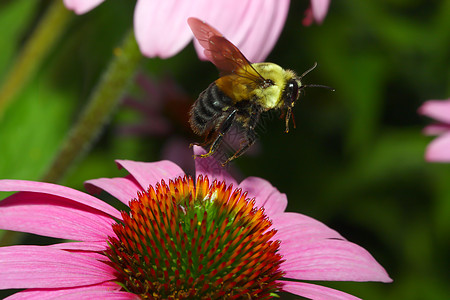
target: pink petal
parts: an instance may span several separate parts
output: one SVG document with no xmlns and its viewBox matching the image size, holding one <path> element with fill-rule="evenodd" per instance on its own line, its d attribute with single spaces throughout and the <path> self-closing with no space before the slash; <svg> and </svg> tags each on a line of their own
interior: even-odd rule
<svg viewBox="0 0 450 300">
<path fill-rule="evenodd" d="M 248 198 L 255 198 L 257 207 L 264 207 L 266 214 L 270 217 L 280 213 L 284 212 L 287 206 L 287 198 L 285 194 L 279 192 L 271 183 L 264 179 L 256 177 L 248 177 L 239 184 L 239 188 L 242 188 L 242 191 L 248 192 Z"/>
<path fill-rule="evenodd" d="M 312 25 L 312 24 L 314 20 L 313 12 L 311 7 L 312 6 L 308 7 L 304 14 L 304 17 L 302 21 L 303 26 L 308 26 Z"/>
<path fill-rule="evenodd" d="M 162 179 L 168 184 L 170 179 L 174 179 L 180 176 L 184 176 L 185 174 L 182 169 L 171 161 L 145 162 L 138 162 L 127 160 L 116 160 L 117 165 L 121 168 L 124 168 L 133 176 L 137 183 L 139 183 L 142 188 L 141 190 L 147 190 L 151 184 L 151 186 L 155 187 L 156 183 L 161 182 Z"/>
<path fill-rule="evenodd" d="M 106 240 L 105 241 L 95 242 L 66 242 L 50 245 L 46 247 L 48 247 L 63 250 L 87 251 L 96 252 L 101 252 L 109 248 L 109 247 Z"/>
<path fill-rule="evenodd" d="M 216 160 L 213 156 L 205 158 L 198 157 L 195 159 L 196 179 L 201 173 L 203 176 L 207 175 L 211 183 L 213 180 L 224 181 L 228 187 L 231 183 L 235 187 L 239 186 L 234 179 L 226 170 L 226 168 L 221 166 Z M 194 146 L 193 148 L 195 156 L 207 153 L 203 148 L 198 146 Z"/>
<path fill-rule="evenodd" d="M 300 241 L 305 241 L 329 239 L 337 239 L 346 240 L 338 232 L 330 228 L 324 224 L 308 216 L 296 213 L 282 213 L 273 217 L 269 216 L 269 217 L 273 224 L 273 228 L 277 229 L 277 232 L 273 239 L 282 241 L 281 247 L 291 247 L 292 244 L 296 244 Z"/>
<path fill-rule="evenodd" d="M 138 191 L 142 191 L 143 189 L 134 179 L 132 176 L 128 176 L 124 178 L 102 178 L 89 180 L 85 182 L 85 187 L 88 192 L 94 194 L 99 194 L 103 190 L 107 192 L 111 195 L 125 204 L 128 205 L 131 200 L 137 198 Z"/>
<path fill-rule="evenodd" d="M 110 215 L 116 218 L 122 218 L 118 210 L 104 202 L 92 196 L 82 192 L 66 187 L 54 184 L 41 182 L 37 182 L 21 180 L 0 180 L 0 191 L 25 191 L 34 192 L 53 195 L 58 196 L 75 201 L 76 202 L 97 209 Z"/>
<path fill-rule="evenodd" d="M 118 300 L 138 300 L 140 299 L 138 295 L 126 292 L 102 288 L 100 289 L 95 286 L 93 287 L 87 287 L 63 289 L 31 289 L 20 292 L 10 296 L 4 299 L 13 300 L 23 299 L 26 300 L 40 300 L 44 299 L 49 300 L 58 300 L 62 299 L 67 300 L 88 300 L 95 299 Z"/>
<path fill-rule="evenodd" d="M 445 134 L 438 137 L 431 142 L 426 149 L 425 158 L 426 161 L 435 162 L 450 162 L 450 132 Z"/>
<path fill-rule="evenodd" d="M 81 249 L 80 246 L 77 250 L 77 246 L 72 245 L 76 243 L 68 243 L 68 247 L 62 245 L 66 243 L 61 243 L 52 245 L 44 246 L 55 249 L 63 250 L 81 255 L 88 258 L 97 260 L 98 261 L 105 261 L 105 256 L 102 254 L 105 249 L 110 247 L 109 246 L 106 241 L 105 241 L 103 246 L 100 251 L 101 252 L 95 252 L 95 250 L 89 250 Z M 92 249 L 99 248 L 101 248 L 93 246 Z"/>
<path fill-rule="evenodd" d="M 438 123 L 440 124 L 433 124 L 429 125 L 424 128 L 423 133 L 426 135 L 440 135 L 450 131 L 450 123 L 448 124 L 444 124 Z"/>
<path fill-rule="evenodd" d="M 105 256 L 102 254 L 95 252 L 90 251 L 72 250 L 67 251 L 69 252 L 76 253 L 76 254 L 92 259 L 99 261 L 105 261 Z"/>
<path fill-rule="evenodd" d="M 250 54 L 246 57 L 252 62 L 260 62 L 265 61 L 275 45 L 280 35 L 286 20 L 290 2 L 289 0 L 285 0 L 267 1 L 267 0 L 262 3 L 257 1 L 252 1 L 257 7 L 254 8 L 257 13 L 257 19 L 254 21 L 250 31 L 243 40 L 239 44 L 240 50 Z"/>
<path fill-rule="evenodd" d="M 180 166 L 184 170 L 185 170 L 187 174 L 195 174 L 194 169 L 194 163 L 192 157 L 192 151 L 189 147 L 190 142 L 186 139 L 182 137 L 178 136 L 173 136 L 168 139 L 161 149 L 161 158 L 169 160 L 175 163 Z"/>
<path fill-rule="evenodd" d="M 259 62 L 264 60 L 273 48 L 280 34 L 286 19 L 290 1 L 288 0 L 261 0 L 257 1 L 251 0 L 222 0 L 218 1 L 214 1 L 214 5 L 206 5 L 191 15 L 192 17 L 196 17 L 208 23 L 219 31 L 229 40 L 240 49 L 250 62 Z M 197 53 L 201 59 L 206 59 L 203 53 L 203 49 L 196 40 L 195 43 Z"/>
<path fill-rule="evenodd" d="M 330 2 L 330 0 L 311 0 L 311 3 L 312 11 L 315 21 L 320 24 L 324 19 L 327 13 Z"/>
<path fill-rule="evenodd" d="M 114 273 L 114 269 L 106 264 L 80 255 L 52 248 L 39 246 L 11 246 L 0 248 L 0 264 L 1 268 L 0 277 L 0 289 L 29 288 L 44 288 L 75 287 L 85 285 L 91 285 L 115 279 Z"/>
<path fill-rule="evenodd" d="M 346 293 L 340 291 L 325 287 L 313 284 L 300 282 L 285 281 L 281 281 L 283 284 L 282 290 L 290 293 L 304 297 L 310 299 L 316 299 L 339 300 L 354 300 L 361 299 Z"/>
<path fill-rule="evenodd" d="M 286 273 L 286 278 L 290 278 L 302 280 L 352 281 L 373 281 L 390 282 L 392 281 L 382 266 L 363 248 L 351 242 L 341 240 L 329 239 L 320 241 L 308 241 L 300 240 L 296 243 L 292 243 L 287 247 L 280 246 L 280 253 L 286 261 L 282 264 L 282 268 Z"/>
<path fill-rule="evenodd" d="M 123 288 L 115 282 L 108 281 L 99 284 L 80 287 L 71 288 L 47 289 L 28 289 L 14 294 L 4 299 L 12 300 L 25 299 L 39 300 L 42 299 L 114 299 L 134 299 L 132 298 L 121 298 L 120 294 L 125 292 L 119 292 Z M 91 297 L 99 293 L 105 293 L 100 297 Z M 135 296 L 137 295 L 128 293 L 130 296 Z"/>
<path fill-rule="evenodd" d="M 31 192 L 19 192 L 5 199 L 0 202 L 0 229 L 27 232 L 57 238 L 70 239 L 84 241 L 106 241 L 107 237 L 115 235 L 110 225 L 115 222 L 111 217 L 99 211 L 92 208 L 58 196 L 47 194 Z"/>
<path fill-rule="evenodd" d="M 145 56 L 167 58 L 172 56 L 179 52 L 188 44 L 192 37 L 191 33 L 186 22 L 187 19 L 200 3 L 208 3 L 210 0 L 198 0 L 184 1 L 166 0 L 162 1 L 152 0 L 138 0 L 135 8 L 134 17 L 134 28 L 137 41 L 141 51 Z"/>
<path fill-rule="evenodd" d="M 427 101 L 424 103 L 422 105 L 418 110 L 419 113 L 437 120 L 441 122 L 450 124 L 450 99 L 446 100 L 431 100 Z"/>
<path fill-rule="evenodd" d="M 63 0 L 64 5 L 70 10 L 72 10 L 77 14 L 83 14 L 89 11 L 97 6 L 105 0 Z"/>
</svg>

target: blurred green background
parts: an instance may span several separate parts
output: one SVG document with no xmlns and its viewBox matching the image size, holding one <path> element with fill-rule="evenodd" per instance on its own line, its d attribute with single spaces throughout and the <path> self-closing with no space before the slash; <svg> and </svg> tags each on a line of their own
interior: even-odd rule
<svg viewBox="0 0 450 300">
<path fill-rule="evenodd" d="M 277 116 L 268 119 L 260 133 L 258 151 L 235 161 L 234 166 L 242 176 L 257 176 L 265 178 L 289 197 L 289 209 L 314 217 L 340 232 L 343 236 L 367 249 L 386 269 L 395 282 L 390 284 L 374 283 L 322 283 L 366 299 L 450 299 L 450 164 L 435 164 L 424 162 L 424 151 L 431 138 L 423 136 L 421 129 L 431 121 L 417 114 L 417 108 L 427 99 L 447 99 L 450 93 L 450 1 L 408 0 L 332 1 L 327 17 L 321 26 L 302 27 L 303 14 L 310 2 L 305 0 L 292 0 L 288 19 L 279 41 L 267 60 L 301 73 L 316 62 L 320 65 L 303 80 L 307 83 L 325 84 L 336 88 L 335 93 L 322 89 L 308 89 L 294 109 L 297 127 L 285 135 L 284 124 Z M 40 180 L 71 127 L 76 120 L 117 47 L 132 24 L 134 1 L 107 1 L 88 14 L 74 17 L 29 84 L 21 91 L 0 121 L 0 178 Z M 179 140 L 192 141 L 192 135 L 180 129 L 178 114 L 187 115 L 185 104 L 178 107 L 168 105 L 160 110 L 171 129 L 169 133 L 154 135 L 119 134 L 126 124 L 143 121 L 145 116 L 127 106 L 120 106 L 102 133 L 72 168 L 61 183 L 82 190 L 84 180 L 101 177 L 125 176 L 125 172 L 115 169 L 114 158 L 151 161 L 160 160 L 168 143 L 176 136 Z M 4 80 L 16 54 L 30 34 L 50 1 L 4 0 L 0 3 L 0 81 Z M 192 100 L 217 77 L 217 71 L 211 63 L 199 61 L 191 43 L 186 49 L 171 59 L 144 59 L 139 72 L 159 83 L 169 76 Z M 138 84 L 132 84 L 127 93 L 135 98 L 150 101 Z"/>
</svg>

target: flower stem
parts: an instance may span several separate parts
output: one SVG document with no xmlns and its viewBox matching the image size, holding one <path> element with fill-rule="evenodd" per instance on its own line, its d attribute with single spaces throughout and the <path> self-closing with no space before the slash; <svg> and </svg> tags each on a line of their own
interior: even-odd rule
<svg viewBox="0 0 450 300">
<path fill-rule="evenodd" d="M 61 0 L 54 0 L 48 8 L 37 27 L 16 58 L 12 68 L 6 76 L 3 84 L 0 88 L 0 119 L 1 119 L 10 103 L 15 99 L 17 95 L 34 75 L 44 59 L 53 48 L 54 45 L 64 31 L 68 22 L 71 18 L 72 13 L 65 8 Z"/>
<path fill-rule="evenodd" d="M 96 88 L 93 92 L 84 111 L 77 122 L 74 126 L 64 142 L 62 147 L 54 159 L 45 175 L 43 177 L 43 181 L 52 182 L 57 182 L 62 179 L 67 171 L 77 158 L 87 150 L 110 117 L 117 105 L 134 74 L 138 66 L 142 56 L 135 40 L 133 31 L 130 31 L 126 36 L 121 46 L 114 50 L 114 55 Z"/>
</svg>

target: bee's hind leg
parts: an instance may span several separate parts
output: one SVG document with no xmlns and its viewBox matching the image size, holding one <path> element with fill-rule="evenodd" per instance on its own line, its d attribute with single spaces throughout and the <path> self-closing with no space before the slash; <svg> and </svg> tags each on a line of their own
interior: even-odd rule
<svg viewBox="0 0 450 300">
<path fill-rule="evenodd" d="M 211 144 L 212 135 L 211 133 L 213 132 L 210 132 L 205 139 L 204 142 L 196 142 L 190 143 L 189 147 L 191 148 L 195 145 L 196 146 L 205 147 Z"/>
<path fill-rule="evenodd" d="M 260 112 L 256 109 L 251 115 L 251 116 L 248 122 L 245 126 L 247 128 L 246 133 L 246 138 L 245 142 L 235 153 L 224 162 L 223 161 L 222 166 L 226 166 L 228 163 L 244 154 L 247 150 L 250 147 L 255 143 L 257 136 L 255 129 L 260 117 Z"/>
<path fill-rule="evenodd" d="M 230 162 L 235 159 L 239 157 L 244 153 L 246 152 L 248 148 L 252 146 L 255 142 L 257 137 L 255 131 L 253 130 L 249 130 L 247 133 L 246 141 L 234 155 L 230 157 L 224 162 L 223 161 L 222 166 L 225 166 Z"/>
<path fill-rule="evenodd" d="M 208 152 L 198 156 L 204 158 L 213 155 L 221 143 L 223 138 L 226 134 L 231 128 L 235 119 L 237 110 L 236 109 L 232 109 L 229 113 L 228 115 L 222 123 L 217 131 L 218 132 L 210 147 Z M 195 155 L 194 158 L 196 157 Z"/>
</svg>

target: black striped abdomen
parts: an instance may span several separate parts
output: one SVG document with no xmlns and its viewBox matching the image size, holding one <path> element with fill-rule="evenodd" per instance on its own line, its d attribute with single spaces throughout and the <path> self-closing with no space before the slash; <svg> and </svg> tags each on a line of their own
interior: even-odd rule
<svg viewBox="0 0 450 300">
<path fill-rule="evenodd" d="M 220 120 L 224 110 L 232 104 L 232 100 L 227 96 L 219 89 L 215 83 L 211 83 L 209 87 L 200 94 L 198 98 L 193 105 L 190 112 L 190 121 L 191 127 L 196 134 L 202 135 L 209 131 Z"/>
</svg>

